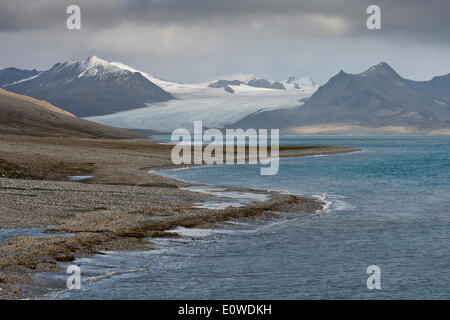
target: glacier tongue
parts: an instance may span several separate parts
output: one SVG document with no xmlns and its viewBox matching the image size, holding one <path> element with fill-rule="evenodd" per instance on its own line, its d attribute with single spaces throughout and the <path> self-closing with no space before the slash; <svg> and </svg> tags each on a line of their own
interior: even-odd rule
<svg viewBox="0 0 450 320">
<path fill-rule="evenodd" d="M 116 127 L 138 129 L 149 129 L 164 132 L 170 132 L 178 128 L 192 129 L 193 121 L 202 120 L 205 127 L 223 128 L 240 120 L 250 114 L 266 110 L 273 110 L 283 108 L 294 108 L 302 105 L 301 99 L 311 96 L 315 90 L 285 90 L 263 89 L 246 86 L 233 86 L 234 94 L 229 94 L 223 90 L 191 85 L 190 91 L 177 87 L 178 91 L 171 91 L 166 87 L 162 87 L 175 95 L 177 99 L 150 105 L 146 108 L 132 110 L 109 115 L 86 118 L 89 120 Z"/>
</svg>

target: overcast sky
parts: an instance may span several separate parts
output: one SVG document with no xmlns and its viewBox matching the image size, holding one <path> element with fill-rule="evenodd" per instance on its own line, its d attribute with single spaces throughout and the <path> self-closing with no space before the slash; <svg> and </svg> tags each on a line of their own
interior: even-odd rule
<svg viewBox="0 0 450 320">
<path fill-rule="evenodd" d="M 292 75 L 310 76 L 321 85 L 341 69 L 355 74 L 384 60 L 403 76 L 418 80 L 429 80 L 433 75 L 450 73 L 450 0 L 444 0 L 276 0 L 31 0 L 0 0 L 0 68 L 11 66 L 27 68 L 47 69 L 58 62 L 95 55 L 110 61 L 118 61 L 167 80 L 191 82 L 215 79 L 217 76 L 238 73 L 253 73 L 269 79 L 282 80 Z M 82 30 L 67 30 L 66 25 L 66 9 L 71 3 L 81 6 Z M 382 30 L 367 30 L 366 25 L 368 4 L 378 4 L 381 8 Z"/>
</svg>

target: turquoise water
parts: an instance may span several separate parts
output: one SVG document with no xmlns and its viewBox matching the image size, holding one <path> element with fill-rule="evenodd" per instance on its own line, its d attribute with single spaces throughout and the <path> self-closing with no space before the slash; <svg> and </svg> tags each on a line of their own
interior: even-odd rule
<svg viewBox="0 0 450 320">
<path fill-rule="evenodd" d="M 42 238 L 54 237 L 63 236 L 73 236 L 73 234 L 71 233 L 62 233 L 58 234 L 46 233 L 44 232 L 45 228 L 26 228 L 24 229 L 0 229 L 0 242 L 4 241 L 8 239 L 19 237 Z"/>
<path fill-rule="evenodd" d="M 294 214 L 283 219 L 252 224 L 227 224 L 212 230 L 183 230 L 184 238 L 177 240 L 155 240 L 159 250 L 149 252 L 113 253 L 79 261 L 85 279 L 122 270 L 127 271 L 84 283 L 82 290 L 65 293 L 59 298 L 196 299 L 383 299 L 388 298 L 411 299 L 450 299 L 450 137 L 297 137 L 282 137 L 281 144 L 302 145 L 340 145 L 363 148 L 362 152 L 342 155 L 281 159 L 278 176 L 259 176 L 259 166 L 240 165 L 207 167 L 161 172 L 166 176 L 205 184 L 242 186 L 318 196 L 330 204 L 320 215 Z M 381 290 L 368 290 L 366 267 L 377 264 L 381 270 Z"/>
</svg>

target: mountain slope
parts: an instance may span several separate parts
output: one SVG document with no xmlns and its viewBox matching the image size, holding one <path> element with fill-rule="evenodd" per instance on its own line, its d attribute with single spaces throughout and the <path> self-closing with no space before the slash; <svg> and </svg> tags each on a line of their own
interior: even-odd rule
<svg viewBox="0 0 450 320">
<path fill-rule="evenodd" d="M 142 137 L 140 135 L 120 129 L 105 126 L 75 117 L 74 115 L 52 105 L 45 101 L 40 101 L 33 98 L 17 94 L 0 89 L 0 134 L 36 135 L 37 136 L 63 136 L 93 138 L 122 138 L 124 139 Z"/>
<path fill-rule="evenodd" d="M 331 128 L 340 127 L 341 133 L 350 133 L 355 130 L 391 127 L 394 133 L 399 130 L 405 133 L 419 133 L 428 132 L 438 129 L 446 129 L 450 127 L 450 89 L 448 76 L 438 77 L 426 82 L 418 82 L 402 78 L 387 63 L 381 63 L 359 74 L 348 74 L 342 71 L 332 78 L 317 90 L 303 106 L 294 109 L 269 111 L 251 115 L 234 124 L 237 127 L 265 127 L 284 128 L 286 132 L 307 132 L 300 129 L 304 127 L 314 128 L 314 133 L 324 132 L 329 133 Z"/>
<path fill-rule="evenodd" d="M 39 73 L 37 70 L 23 70 L 16 68 L 6 68 L 1 70 L 0 71 L 0 87 L 9 84 L 25 79 L 28 79 L 35 76 Z"/>
<path fill-rule="evenodd" d="M 449 74 L 435 77 L 429 81 L 420 81 L 422 82 L 409 81 L 409 84 L 413 86 L 423 94 L 432 97 L 438 101 L 435 102 L 450 104 L 450 72 Z"/>
<path fill-rule="evenodd" d="M 109 114 L 121 111 L 146 107 L 147 103 L 167 101 L 172 98 L 171 94 L 162 89 L 141 74 L 122 68 L 96 57 L 96 55 L 82 60 L 75 60 L 57 64 L 50 69 L 40 73 L 31 79 L 3 86 L 6 90 L 48 101 L 80 117 L 95 116 Z"/>
</svg>

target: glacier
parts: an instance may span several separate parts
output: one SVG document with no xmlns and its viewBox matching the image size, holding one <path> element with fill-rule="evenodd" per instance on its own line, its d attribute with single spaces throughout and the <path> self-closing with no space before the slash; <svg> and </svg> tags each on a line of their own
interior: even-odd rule
<svg viewBox="0 0 450 320">
<path fill-rule="evenodd" d="M 173 95 L 175 99 L 164 102 L 147 104 L 147 107 L 100 116 L 89 117 L 85 119 L 106 125 L 123 128 L 152 130 L 160 132 L 170 132 L 178 128 L 192 129 L 194 121 L 201 120 L 206 128 L 223 128 L 227 125 L 231 125 L 251 114 L 269 110 L 294 108 L 302 105 L 301 100 L 309 97 L 318 89 L 313 81 L 306 77 L 299 78 L 291 77 L 289 81 L 282 82 L 287 90 L 282 90 L 253 87 L 245 84 L 230 86 L 234 92 L 234 95 L 220 88 L 212 88 L 208 86 L 215 81 L 190 84 L 171 82 L 162 80 L 118 62 L 110 62 L 111 66 L 133 72 L 139 72 L 147 79 Z M 220 77 L 219 79 L 247 81 L 257 77 L 253 75 L 238 74 L 236 75 Z"/>
</svg>

